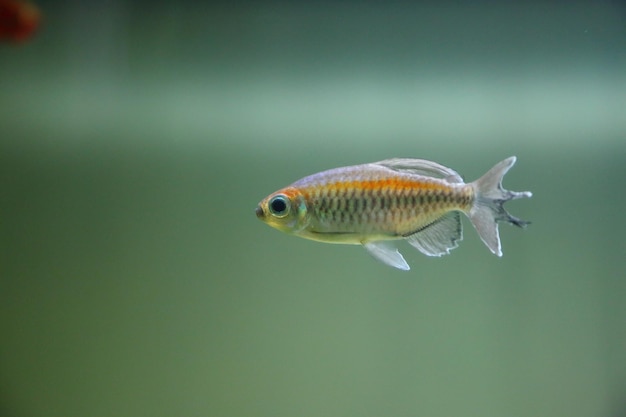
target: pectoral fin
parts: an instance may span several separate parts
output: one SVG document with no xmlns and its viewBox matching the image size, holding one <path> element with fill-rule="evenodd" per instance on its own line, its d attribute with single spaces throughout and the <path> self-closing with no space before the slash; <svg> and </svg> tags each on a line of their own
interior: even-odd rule
<svg viewBox="0 0 626 417">
<path fill-rule="evenodd" d="M 362 244 L 368 252 L 375 258 L 384 263 L 395 268 L 408 271 L 410 268 L 406 261 L 395 246 L 391 243 L 387 241 L 374 241 L 372 242 L 366 242 Z"/>
</svg>

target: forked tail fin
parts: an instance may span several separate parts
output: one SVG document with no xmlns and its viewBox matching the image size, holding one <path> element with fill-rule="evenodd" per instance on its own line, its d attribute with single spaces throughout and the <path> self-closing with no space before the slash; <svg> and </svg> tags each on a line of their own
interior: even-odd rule
<svg viewBox="0 0 626 417">
<path fill-rule="evenodd" d="M 520 227 L 526 227 L 529 223 L 513 216 L 508 213 L 503 206 L 509 200 L 532 196 L 532 193 L 528 191 L 522 192 L 515 192 L 503 189 L 501 183 L 504 176 L 508 171 L 516 162 L 516 157 L 512 156 L 498 163 L 480 178 L 470 184 L 474 189 L 475 195 L 474 204 L 468 214 L 468 216 L 478 233 L 481 239 L 491 251 L 493 253 L 498 256 L 502 256 L 501 245 L 499 237 L 498 226 L 498 221 L 505 221 Z"/>
</svg>

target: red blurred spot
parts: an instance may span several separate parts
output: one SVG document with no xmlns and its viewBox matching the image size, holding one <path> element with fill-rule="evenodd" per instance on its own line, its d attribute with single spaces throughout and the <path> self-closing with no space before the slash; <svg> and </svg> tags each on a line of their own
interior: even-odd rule
<svg viewBox="0 0 626 417">
<path fill-rule="evenodd" d="M 0 40 L 7 40 L 15 42 L 19 42 L 24 41 L 31 37 L 39 25 L 41 17 L 39 10 L 35 5 L 26 1 L 14 0 L 0 0 Z"/>
</svg>

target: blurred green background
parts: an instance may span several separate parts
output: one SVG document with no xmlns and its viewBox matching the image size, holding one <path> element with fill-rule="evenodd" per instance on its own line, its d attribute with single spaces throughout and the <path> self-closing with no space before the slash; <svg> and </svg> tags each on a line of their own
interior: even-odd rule
<svg viewBox="0 0 626 417">
<path fill-rule="evenodd" d="M 0 415 L 8 417 L 53 416 L 507 416 L 622 417 L 626 415 L 626 297 L 624 228 L 626 163 L 626 9 L 621 2 L 477 2 L 385 3 L 371 2 L 279 3 L 119 2 L 39 2 L 45 22 L 32 41 L 21 45 L 0 44 Z M 300 177 L 325 169 L 395 157 L 424 157 L 452 167 L 471 181 L 510 154 L 519 161 L 505 179 L 505 188 L 534 191 L 534 198 L 509 203 L 511 213 L 534 223 L 525 231 L 502 225 L 503 259 L 492 256 L 465 220 L 465 240 L 450 256 L 434 260 L 406 247 L 403 251 L 412 268 L 408 274 L 379 264 L 360 247 L 319 244 L 281 234 L 258 221 L 253 211 L 260 198 Z"/>
</svg>

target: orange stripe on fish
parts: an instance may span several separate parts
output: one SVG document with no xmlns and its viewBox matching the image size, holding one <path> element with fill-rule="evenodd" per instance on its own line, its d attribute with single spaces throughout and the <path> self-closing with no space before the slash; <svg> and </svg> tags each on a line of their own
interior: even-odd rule
<svg viewBox="0 0 626 417">
<path fill-rule="evenodd" d="M 377 190 L 386 189 L 412 189 L 435 190 L 445 191 L 450 189 L 450 187 L 446 185 L 434 182 L 414 180 L 394 178 L 388 178 L 390 179 L 376 180 L 356 181 L 338 182 L 329 186 L 330 188 L 343 189 Z"/>
</svg>

